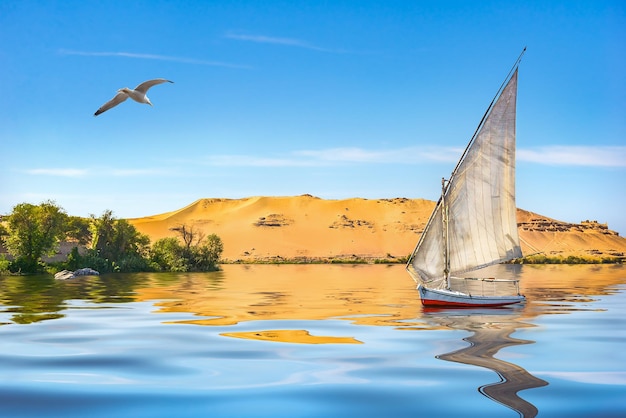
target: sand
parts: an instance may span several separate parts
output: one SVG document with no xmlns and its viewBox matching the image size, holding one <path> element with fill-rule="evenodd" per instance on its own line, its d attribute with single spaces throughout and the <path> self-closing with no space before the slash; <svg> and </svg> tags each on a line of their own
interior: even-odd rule
<svg viewBox="0 0 626 418">
<path fill-rule="evenodd" d="M 327 200 L 308 195 L 285 197 L 253 197 L 238 199 L 225 199 L 215 198 L 201 199 L 179 210 L 147 217 L 128 219 L 140 232 L 149 236 L 152 242 L 158 239 L 178 235 L 171 229 L 185 225 L 206 235 L 216 233 L 224 243 L 223 260 L 228 261 L 256 261 L 352 259 L 402 258 L 408 256 L 415 246 L 436 202 L 422 199 L 369 199 L 355 198 L 340 200 Z M 532 212 L 518 209 L 519 232 L 524 254 L 543 252 L 547 255 L 610 256 L 623 256 L 626 252 L 626 240 L 603 225 L 593 221 L 577 224 L 564 223 Z"/>
</svg>

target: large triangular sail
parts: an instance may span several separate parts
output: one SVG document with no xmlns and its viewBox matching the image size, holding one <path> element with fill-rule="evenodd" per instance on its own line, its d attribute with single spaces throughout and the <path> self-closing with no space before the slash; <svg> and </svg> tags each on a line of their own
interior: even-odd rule
<svg viewBox="0 0 626 418">
<path fill-rule="evenodd" d="M 443 189 L 442 195 L 406 267 L 415 280 L 419 280 L 431 288 L 444 288 L 448 286 L 447 276 L 466 272 L 513 259 L 522 256 L 517 229 L 515 195 L 515 165 L 517 68 L 515 68 L 505 87 L 487 112 L 478 129 Z"/>
</svg>

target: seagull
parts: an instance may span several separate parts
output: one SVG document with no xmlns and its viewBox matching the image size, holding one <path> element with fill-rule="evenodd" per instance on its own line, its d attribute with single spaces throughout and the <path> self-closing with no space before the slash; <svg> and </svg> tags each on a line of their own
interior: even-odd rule
<svg viewBox="0 0 626 418">
<path fill-rule="evenodd" d="M 94 117 L 116 106 L 125 101 L 128 97 L 139 103 L 144 103 L 153 106 L 146 94 L 148 90 L 153 86 L 164 83 L 173 83 L 172 81 L 160 78 L 158 79 L 149 80 L 140 84 L 134 89 L 130 89 L 126 87 L 119 89 L 117 94 L 109 101 L 100 107 L 94 114 Z"/>
</svg>

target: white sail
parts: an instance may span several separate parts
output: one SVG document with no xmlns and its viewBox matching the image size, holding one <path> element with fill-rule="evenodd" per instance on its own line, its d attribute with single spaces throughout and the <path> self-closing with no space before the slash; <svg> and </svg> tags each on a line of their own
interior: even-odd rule
<svg viewBox="0 0 626 418">
<path fill-rule="evenodd" d="M 515 141 L 517 74 L 517 68 L 495 103 L 490 109 L 454 171 L 444 190 L 443 196 L 438 203 L 407 266 L 412 275 L 432 288 L 442 288 L 446 286 L 446 263 L 452 276 L 522 256 L 517 229 L 515 195 Z M 447 209 L 447 214 L 441 213 Z"/>
</svg>

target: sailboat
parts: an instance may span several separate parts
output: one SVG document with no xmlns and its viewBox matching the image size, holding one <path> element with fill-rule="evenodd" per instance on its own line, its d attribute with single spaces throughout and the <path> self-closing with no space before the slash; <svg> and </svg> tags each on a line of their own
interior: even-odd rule
<svg viewBox="0 0 626 418">
<path fill-rule="evenodd" d="M 519 280 L 472 277 L 465 277 L 467 273 L 522 257 L 516 218 L 515 177 L 516 109 L 518 67 L 525 47 L 489 106 L 449 179 L 442 179 L 442 193 L 406 266 L 408 272 L 418 285 L 422 304 L 426 306 L 452 306 L 463 307 L 511 305 L 525 301 L 525 297 L 519 293 Z"/>
</svg>

